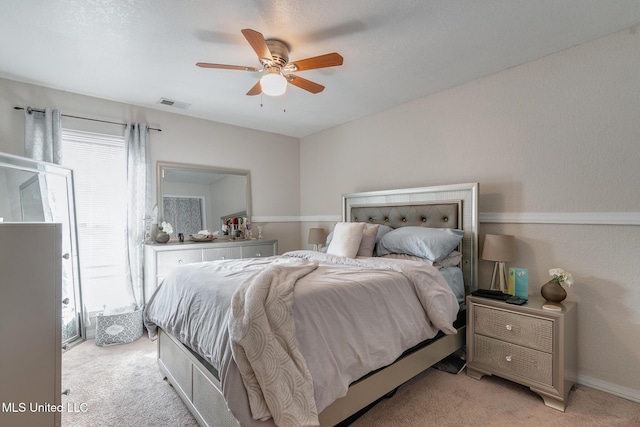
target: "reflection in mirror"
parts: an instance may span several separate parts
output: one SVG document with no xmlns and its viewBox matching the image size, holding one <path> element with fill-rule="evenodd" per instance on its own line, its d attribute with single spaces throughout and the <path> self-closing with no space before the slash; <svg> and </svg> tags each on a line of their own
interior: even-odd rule
<svg viewBox="0 0 640 427">
<path fill-rule="evenodd" d="M 250 171 L 196 165 L 162 162 L 158 162 L 157 166 L 158 204 L 158 223 L 164 221 L 170 223 L 174 231 L 171 237 L 176 238 L 180 232 L 186 236 L 197 233 L 202 230 L 208 230 L 212 233 L 221 230 L 222 218 L 236 216 L 240 212 L 250 219 L 251 205 L 250 178 Z"/>
<path fill-rule="evenodd" d="M 73 175 L 71 170 L 57 165 L 2 153 L 0 153 L 0 221 L 9 222 L 53 222 L 62 223 L 63 229 L 62 254 L 69 254 L 62 262 L 62 338 L 63 344 L 77 343 L 82 337 L 82 305 L 80 291 L 80 277 L 79 273 L 75 211 L 73 185 Z"/>
</svg>

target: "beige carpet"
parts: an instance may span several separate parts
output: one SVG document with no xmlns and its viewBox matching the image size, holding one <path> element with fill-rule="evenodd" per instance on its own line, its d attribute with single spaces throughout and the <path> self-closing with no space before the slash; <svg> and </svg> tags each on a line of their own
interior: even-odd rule
<svg viewBox="0 0 640 427">
<path fill-rule="evenodd" d="M 520 385 L 495 377 L 484 377 L 479 382 L 462 373 L 455 375 L 431 369 L 402 386 L 394 396 L 381 402 L 354 423 L 352 427 L 499 426 L 640 426 L 640 404 L 581 386 L 571 392 L 567 409 L 565 413 L 546 407 L 539 396 Z M 92 339 L 63 354 L 63 386 L 72 390 L 70 397 L 63 396 L 63 404 L 78 408 L 78 412 L 63 412 L 62 426 L 110 426 L 124 427 L 135 426 L 172 426 L 189 427 L 197 424 L 172 388 L 163 380 L 157 367 L 155 345 L 146 336 L 133 343 L 109 347 L 96 347 Z"/>
</svg>

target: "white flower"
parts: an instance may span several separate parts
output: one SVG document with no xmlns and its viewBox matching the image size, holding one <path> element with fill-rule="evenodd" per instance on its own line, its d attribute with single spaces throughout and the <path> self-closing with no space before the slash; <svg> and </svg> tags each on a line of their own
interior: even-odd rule
<svg viewBox="0 0 640 427">
<path fill-rule="evenodd" d="M 158 227 L 160 231 L 164 232 L 170 235 L 173 233 L 173 229 L 170 223 L 166 222 L 163 221 L 161 225 Z"/>
<path fill-rule="evenodd" d="M 565 285 L 569 288 L 573 283 L 573 278 L 571 274 L 567 272 L 560 268 L 554 268 L 549 270 L 549 274 L 553 278 L 550 280 L 560 283 L 561 285 Z"/>
</svg>

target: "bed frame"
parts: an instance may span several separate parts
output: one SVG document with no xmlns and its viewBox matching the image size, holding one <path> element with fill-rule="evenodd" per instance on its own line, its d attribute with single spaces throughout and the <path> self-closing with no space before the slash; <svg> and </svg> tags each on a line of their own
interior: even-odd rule
<svg viewBox="0 0 640 427">
<path fill-rule="evenodd" d="M 477 289 L 478 216 L 477 209 L 478 183 L 346 194 L 342 196 L 342 221 L 357 221 L 388 225 L 394 228 L 405 226 L 419 226 L 457 228 L 465 230 L 460 249 L 463 255 L 462 267 L 466 294 Z M 160 329 L 158 335 L 158 364 L 163 374 L 183 400 L 200 425 L 212 427 L 238 427 L 239 423 L 228 410 L 221 389 L 217 374 L 209 364 L 173 337 Z M 408 380 L 464 346 L 466 324 L 462 323 L 456 335 L 444 335 L 432 340 L 425 346 L 419 346 L 405 353 L 395 362 L 353 383 L 349 388 L 346 396 L 338 399 L 319 414 L 320 426 L 334 426 L 391 392 Z"/>
</svg>

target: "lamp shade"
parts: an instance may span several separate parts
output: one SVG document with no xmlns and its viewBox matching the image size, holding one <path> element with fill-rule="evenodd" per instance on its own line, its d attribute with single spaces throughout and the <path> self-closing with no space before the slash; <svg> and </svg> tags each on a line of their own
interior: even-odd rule
<svg viewBox="0 0 640 427">
<path fill-rule="evenodd" d="M 264 75 L 260 78 L 260 84 L 262 91 L 265 95 L 272 96 L 279 96 L 283 95 L 286 91 L 287 87 L 287 82 L 286 78 L 282 75 L 279 69 L 275 67 L 270 67 Z"/>
<path fill-rule="evenodd" d="M 308 243 L 310 244 L 319 245 L 324 243 L 325 241 L 325 232 L 323 228 L 311 228 L 309 231 Z"/>
<path fill-rule="evenodd" d="M 482 255 L 482 260 L 501 262 L 509 262 L 514 259 L 515 251 L 515 240 L 514 236 L 508 235 L 499 235 L 487 234 L 485 237 Z"/>
</svg>

